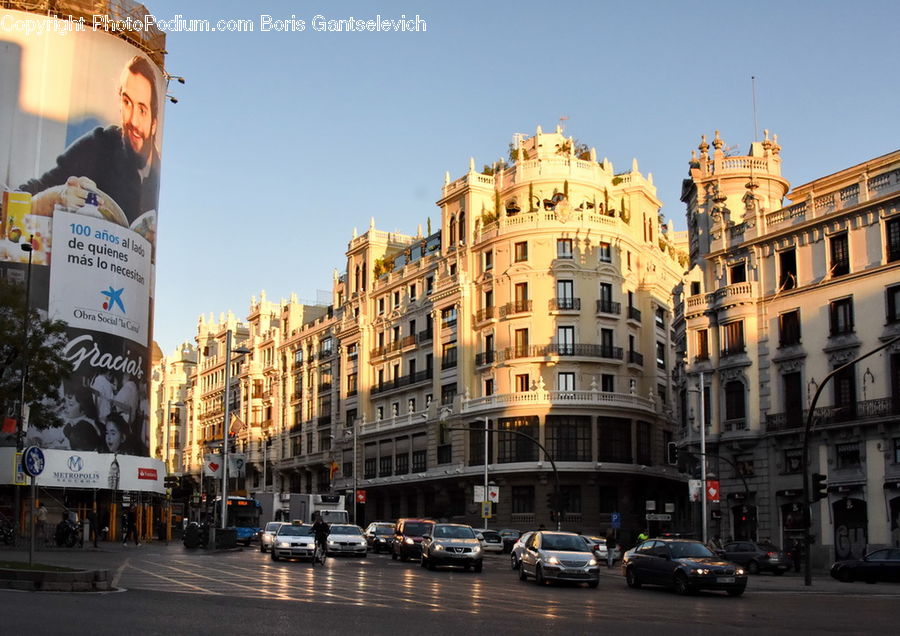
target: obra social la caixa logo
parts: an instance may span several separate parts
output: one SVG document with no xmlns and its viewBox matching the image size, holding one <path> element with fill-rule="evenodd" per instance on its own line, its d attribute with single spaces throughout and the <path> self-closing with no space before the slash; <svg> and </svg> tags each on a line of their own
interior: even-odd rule
<svg viewBox="0 0 900 636">
<path fill-rule="evenodd" d="M 110 285 L 107 290 L 101 290 L 100 294 L 106 298 L 102 303 L 102 308 L 107 311 L 111 312 L 118 306 L 125 315 L 126 310 L 123 302 L 121 296 L 125 288 L 115 289 Z"/>
</svg>

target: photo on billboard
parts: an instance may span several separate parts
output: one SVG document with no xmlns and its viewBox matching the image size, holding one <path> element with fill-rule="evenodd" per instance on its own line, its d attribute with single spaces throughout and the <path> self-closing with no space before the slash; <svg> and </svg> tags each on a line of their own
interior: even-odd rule
<svg viewBox="0 0 900 636">
<path fill-rule="evenodd" d="M 165 90 L 164 72 L 140 49 L 112 34 L 94 30 L 61 32 L 51 28 L 29 32 L 14 26 L 24 20 L 56 20 L 25 12 L 0 9 L 0 186 L 4 193 L 0 219 L 0 278 L 14 282 L 25 282 L 29 256 L 21 244 L 31 241 L 30 303 L 44 317 L 67 322 L 69 343 L 66 352 L 76 372 L 58 388 L 59 427 L 30 421 L 27 441 L 51 449 L 147 456 L 149 452 L 148 388 L 152 326 L 154 268 Z"/>
</svg>

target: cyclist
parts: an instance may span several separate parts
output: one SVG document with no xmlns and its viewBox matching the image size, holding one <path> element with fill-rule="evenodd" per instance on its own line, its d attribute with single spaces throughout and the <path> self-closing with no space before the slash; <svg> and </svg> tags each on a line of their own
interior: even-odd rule
<svg viewBox="0 0 900 636">
<path fill-rule="evenodd" d="M 315 542 L 318 553 L 318 548 L 321 548 L 321 552 L 324 562 L 324 557 L 327 552 L 327 539 L 330 533 L 330 527 L 328 523 L 323 520 L 319 514 L 316 514 L 315 520 L 312 526 L 312 531 L 315 537 Z"/>
</svg>

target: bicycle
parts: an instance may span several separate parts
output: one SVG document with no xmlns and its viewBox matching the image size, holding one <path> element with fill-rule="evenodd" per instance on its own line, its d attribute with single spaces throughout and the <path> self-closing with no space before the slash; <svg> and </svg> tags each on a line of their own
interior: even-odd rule
<svg viewBox="0 0 900 636">
<path fill-rule="evenodd" d="M 318 542 L 316 542 L 312 561 L 312 565 L 314 568 L 317 562 L 322 565 L 325 565 L 326 561 L 326 553 L 324 545 Z"/>
</svg>

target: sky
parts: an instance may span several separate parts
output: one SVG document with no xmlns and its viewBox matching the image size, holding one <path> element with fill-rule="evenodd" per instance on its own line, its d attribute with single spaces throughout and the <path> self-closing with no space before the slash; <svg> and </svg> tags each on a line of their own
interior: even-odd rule
<svg viewBox="0 0 900 636">
<path fill-rule="evenodd" d="M 374 216 L 377 229 L 415 235 L 429 216 L 435 228 L 445 170 L 455 179 L 467 171 L 470 156 L 479 168 L 505 156 L 513 134 L 552 131 L 564 116 L 565 132 L 611 160 L 616 172 L 627 171 L 636 157 L 641 173 L 652 172 L 664 215 L 679 229 L 685 229 L 684 208 L 678 198 L 692 148 L 718 128 L 727 146 L 742 154 L 767 128 L 782 145 L 783 175 L 795 186 L 900 148 L 900 80 L 895 36 L 900 7 L 894 0 L 741 2 L 647 1 L 407 2 L 146 0 L 147 11 L 159 19 L 252 20 L 254 32 L 170 32 L 167 36 L 167 71 L 186 79 L 184 86 L 173 81 L 168 90 L 179 102 L 166 104 L 159 217 L 154 338 L 168 355 L 182 342 L 193 342 L 199 316 L 233 311 L 238 318 L 246 317 L 252 297 L 315 299 L 331 287 L 333 269 L 344 270 L 346 249 L 355 226 L 362 234 Z M 396 18 L 424 19 L 425 32 L 318 32 L 313 19 Z M 306 31 L 261 31 L 266 19 L 305 21 Z"/>
</svg>

